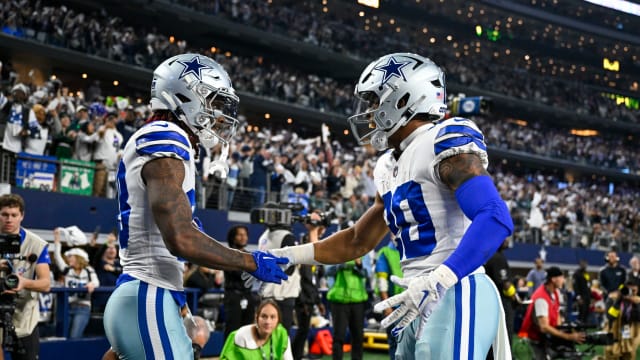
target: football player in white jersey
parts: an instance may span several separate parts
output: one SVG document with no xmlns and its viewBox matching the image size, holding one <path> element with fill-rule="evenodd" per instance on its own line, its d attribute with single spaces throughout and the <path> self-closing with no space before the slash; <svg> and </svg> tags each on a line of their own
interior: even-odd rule
<svg viewBox="0 0 640 360">
<path fill-rule="evenodd" d="M 377 195 L 374 203 L 353 226 L 316 243 L 271 250 L 273 254 L 286 257 L 294 264 L 336 264 L 360 257 L 378 245 L 390 230 L 395 236 L 397 248 L 400 252 L 404 279 L 392 279 L 407 290 L 377 304 L 375 310 L 396 309 L 381 322 L 384 327 L 394 325 L 393 332 L 398 338 L 397 359 L 485 359 L 488 350 L 494 344 L 495 359 L 511 359 L 500 300 L 495 286 L 485 274 L 482 266 L 512 232 L 513 224 L 508 210 L 486 169 L 488 161 L 483 134 L 471 120 L 460 118 L 443 119 L 446 112 L 444 72 L 434 63 L 425 57 L 408 53 L 397 53 L 384 56 L 369 64 L 360 77 L 355 89 L 359 104 L 354 115 L 349 120 L 354 135 L 360 144 L 370 144 L 379 151 L 385 151 L 378 159 L 374 173 Z"/>
<path fill-rule="evenodd" d="M 181 314 L 185 307 L 186 298 L 183 289 L 184 261 L 212 268 L 227 270 L 246 270 L 261 280 L 279 283 L 288 277 L 279 267 L 288 261 L 263 252 L 246 253 L 226 247 L 202 232 L 192 216 L 195 206 L 195 159 L 199 142 L 207 148 L 221 142 L 224 151 L 228 151 L 228 142 L 234 134 L 238 123 L 236 116 L 238 98 L 227 74 L 220 65 L 208 57 L 196 54 L 183 54 L 167 59 L 155 69 L 151 86 L 151 108 L 153 112 L 146 125 L 133 134 L 125 146 L 117 173 L 120 253 L 123 271 L 104 311 L 104 328 L 113 351 L 122 359 L 193 359 L 191 342 L 183 325 Z M 222 159 L 215 165 L 224 175 L 226 162 Z"/>
</svg>

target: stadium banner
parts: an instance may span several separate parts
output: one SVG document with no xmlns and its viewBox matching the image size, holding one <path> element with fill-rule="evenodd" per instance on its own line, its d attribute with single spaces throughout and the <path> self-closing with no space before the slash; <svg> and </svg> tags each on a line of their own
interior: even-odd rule
<svg viewBox="0 0 640 360">
<path fill-rule="evenodd" d="M 52 156 L 42 156 L 22 152 L 18 154 L 16 164 L 16 186 L 29 189 L 37 189 L 43 191 L 55 191 L 55 177 L 57 169 L 57 158 Z"/>
<path fill-rule="evenodd" d="M 60 173 L 60 192 L 79 195 L 92 195 L 93 182 L 95 171 L 95 162 L 67 159 L 60 159 L 61 168 Z"/>
</svg>

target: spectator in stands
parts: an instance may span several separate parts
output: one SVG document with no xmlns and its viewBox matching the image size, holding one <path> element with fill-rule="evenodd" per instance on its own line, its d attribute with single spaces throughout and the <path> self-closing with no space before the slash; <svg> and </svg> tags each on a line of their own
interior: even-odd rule
<svg viewBox="0 0 640 360">
<path fill-rule="evenodd" d="M 584 260 L 580 260 L 578 269 L 573 273 L 573 287 L 578 310 L 578 320 L 583 324 L 588 324 L 589 320 L 589 315 L 591 304 L 591 299 L 590 276 L 587 270 L 587 261 L 583 259 Z"/>
<path fill-rule="evenodd" d="M 229 168 L 229 172 L 226 179 L 227 191 L 227 203 L 226 210 L 231 210 L 233 203 L 236 189 L 239 184 L 239 177 L 241 169 L 241 157 L 240 152 L 234 151 L 231 155 L 228 161 Z"/>
<path fill-rule="evenodd" d="M 102 250 L 97 252 L 98 260 L 96 266 L 96 273 L 101 287 L 115 287 L 116 285 L 117 279 L 122 272 L 122 268 L 118 254 L 118 249 L 115 243 L 108 242 L 103 245 Z M 110 293 L 98 292 L 92 297 L 92 304 L 95 312 L 103 312 L 107 302 Z M 109 237 L 115 237 L 114 233 L 110 233 Z"/>
<path fill-rule="evenodd" d="M 115 127 L 122 136 L 122 142 L 120 146 L 122 149 L 131 136 L 138 128 L 136 124 L 137 117 L 134 109 L 132 105 L 128 105 L 125 109 L 124 113 L 124 117 L 121 118 L 119 117 Z"/>
<path fill-rule="evenodd" d="M 24 151 L 27 137 L 29 133 L 28 126 L 30 119 L 35 119 L 35 114 L 31 108 L 27 103 L 28 96 L 30 91 L 28 86 L 22 83 L 18 83 L 11 88 L 11 98 L 7 98 L 0 91 L 0 123 L 5 123 L 2 145 L 2 151 L 7 157 L 7 163 L 5 166 L 14 174 L 15 168 L 17 153 Z M 15 177 L 11 175 L 10 182 L 15 185 Z"/>
<path fill-rule="evenodd" d="M 249 184 L 254 192 L 252 207 L 259 207 L 264 204 L 267 187 L 267 182 L 270 177 L 273 170 L 273 162 L 271 159 L 271 149 L 264 146 L 256 148 L 257 153 L 253 159 L 253 171 L 249 179 Z"/>
<path fill-rule="evenodd" d="M 98 140 L 98 135 L 95 130 L 95 125 L 93 121 L 87 120 L 79 123 L 79 129 L 76 138 L 74 155 L 74 159 L 78 160 L 87 161 L 93 161 L 95 147 Z M 85 111 L 87 109 L 78 111 L 81 112 Z"/>
<path fill-rule="evenodd" d="M 73 157 L 74 148 L 77 132 L 71 125 L 71 117 L 66 113 L 60 113 L 60 122 L 61 128 L 59 132 L 52 135 L 52 142 L 50 154 L 57 157 L 59 159 L 69 159 Z"/>
<path fill-rule="evenodd" d="M 50 261 L 47 242 L 29 230 L 24 229 L 21 225 L 25 215 L 25 204 L 23 198 L 16 194 L 8 194 L 0 196 L 0 233 L 4 235 L 20 236 L 20 254 L 25 260 L 13 260 L 12 266 L 19 280 L 16 288 L 7 292 L 15 295 L 16 305 L 13 321 L 15 328 L 15 334 L 9 333 L 3 333 L 4 340 L 10 336 L 15 340 L 19 340 L 20 345 L 11 351 L 11 358 L 15 360 L 33 360 L 38 359 L 40 339 L 37 325 L 39 319 L 38 302 L 38 293 L 44 293 L 49 292 L 51 284 Z M 0 351 L 0 359 L 4 359 L 3 351 Z M 30 261 L 34 254 L 36 261 Z M 22 354 L 20 350 L 25 350 Z"/>
<path fill-rule="evenodd" d="M 242 271 L 224 271 L 224 288 L 225 294 L 224 299 L 225 323 L 224 338 L 227 339 L 230 333 L 245 325 L 249 324 L 253 321 L 255 314 L 255 309 L 258 302 L 257 295 L 249 288 L 245 287 L 244 281 L 241 277 Z M 230 228 L 227 233 L 227 240 L 229 248 L 245 251 L 248 242 L 249 236 L 248 228 L 243 225 L 235 225 Z"/>
<path fill-rule="evenodd" d="M 64 253 L 66 260 L 62 258 L 61 251 L 60 228 L 54 229 L 54 239 L 55 249 L 54 256 L 55 262 L 59 270 L 64 275 L 64 287 L 71 288 L 86 288 L 87 292 L 69 293 L 69 314 L 71 318 L 70 325 L 69 337 L 73 339 L 82 337 L 85 329 L 89 322 L 91 311 L 91 296 L 94 289 L 101 285 L 94 269 L 89 264 L 89 257 L 85 250 L 77 247 L 70 249 Z"/>
<path fill-rule="evenodd" d="M 220 289 L 224 281 L 224 275 L 223 271 L 196 265 L 193 265 L 185 279 L 185 287 L 194 288 L 199 289 L 198 306 L 198 311 L 204 315 L 208 319 L 217 320 L 218 314 L 218 307 L 211 308 L 207 302 L 209 290 L 216 289 Z M 209 313 L 205 315 L 205 309 Z"/>
<path fill-rule="evenodd" d="M 543 269 L 544 261 L 542 258 L 538 257 L 534 261 L 534 268 L 529 271 L 526 278 L 528 289 L 529 287 L 529 295 L 530 297 L 540 285 L 544 283 L 546 276 L 546 271 Z"/>
<path fill-rule="evenodd" d="M 599 279 L 600 285 L 606 299 L 613 293 L 617 293 L 621 285 L 625 284 L 626 278 L 626 271 L 619 263 L 619 258 L 615 250 L 611 250 L 607 252 L 605 260 L 606 262 L 605 266 L 599 271 Z"/>
<path fill-rule="evenodd" d="M 223 348 L 220 354 L 220 360 L 252 359 L 293 360 L 291 349 L 291 344 L 286 330 L 280 323 L 280 311 L 277 304 L 272 300 L 268 299 L 262 301 L 258 307 L 256 312 L 255 323 L 244 326 L 234 331 L 227 337 Z"/>
<path fill-rule="evenodd" d="M 36 155 L 44 155 L 46 150 L 51 128 L 47 123 L 47 112 L 44 106 L 40 104 L 33 104 L 32 110 L 35 117 L 29 119 L 28 126 L 28 136 L 27 136 L 24 148 L 24 152 Z M 59 122 L 56 114 L 55 116 L 55 121 Z M 51 111 L 55 113 L 55 109 Z"/>
<path fill-rule="evenodd" d="M 79 105 L 76 110 L 75 116 L 72 120 L 72 128 L 76 130 L 80 129 L 84 123 L 86 123 L 90 121 L 88 109 L 83 105 Z"/>
<path fill-rule="evenodd" d="M 116 128 L 117 114 L 113 112 L 109 112 L 104 119 L 104 123 L 97 131 L 97 138 L 94 151 L 93 160 L 96 164 L 96 170 L 94 176 L 94 181 L 93 196 L 106 197 L 115 197 L 115 174 L 121 152 L 121 146 L 123 138 Z"/>
</svg>

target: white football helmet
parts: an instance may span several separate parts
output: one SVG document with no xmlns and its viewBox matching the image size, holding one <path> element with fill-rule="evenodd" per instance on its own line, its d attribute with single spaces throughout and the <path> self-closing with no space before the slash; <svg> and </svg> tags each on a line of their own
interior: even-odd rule
<svg viewBox="0 0 640 360">
<path fill-rule="evenodd" d="M 446 113 L 446 93 L 444 72 L 431 60 L 422 56 L 410 53 L 394 53 L 382 57 L 369 64 L 362 73 L 354 91 L 357 100 L 354 115 L 348 119 L 354 136 L 360 145 L 370 144 L 379 151 L 388 148 L 388 138 L 400 128 L 405 125 L 417 114 L 427 114 L 430 119 L 435 121 L 443 118 Z"/>
<path fill-rule="evenodd" d="M 197 135 L 203 146 L 210 148 L 220 142 L 227 145 L 238 127 L 237 110 L 239 101 L 228 75 L 221 65 L 210 58 L 199 54 L 182 54 L 167 59 L 154 70 L 151 88 L 151 110 L 170 110 L 180 120 L 184 122 L 193 133 Z"/>
</svg>

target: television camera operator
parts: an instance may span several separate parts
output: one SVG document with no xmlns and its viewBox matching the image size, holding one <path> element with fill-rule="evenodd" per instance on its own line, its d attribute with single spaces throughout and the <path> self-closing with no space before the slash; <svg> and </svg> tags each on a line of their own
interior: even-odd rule
<svg viewBox="0 0 640 360">
<path fill-rule="evenodd" d="M 637 348 L 640 343 L 640 297 L 638 294 L 638 283 L 634 281 L 630 280 L 617 291 L 611 293 L 607 302 L 607 321 L 604 329 L 613 335 L 613 344 L 606 346 L 604 351 L 605 359 L 635 359 Z"/>
<path fill-rule="evenodd" d="M 296 245 L 296 238 L 292 232 L 292 223 L 298 222 L 317 226 L 328 222 L 331 212 L 299 215 L 304 207 L 298 203 L 279 203 L 268 202 L 261 208 L 253 208 L 250 214 L 251 222 L 255 224 L 264 224 L 267 228 L 259 239 L 259 247 L 261 251 L 266 251 Z M 291 266 L 285 271 L 290 278 L 280 284 L 266 284 L 261 287 L 260 294 L 263 299 L 270 298 L 274 299 L 280 308 L 282 325 L 289 331 L 293 323 L 293 317 L 296 301 L 301 291 L 301 278 L 299 266 Z"/>
<path fill-rule="evenodd" d="M 38 358 L 39 348 L 39 334 L 37 325 L 39 318 L 39 308 L 38 293 L 50 291 L 50 261 L 47 242 L 35 234 L 21 227 L 25 212 L 25 202 L 19 195 L 13 194 L 0 195 L 0 252 L 2 256 L 2 271 L 0 271 L 0 326 L 3 348 L 9 352 L 13 360 L 34 360 Z M 4 358 L 4 354 L 0 350 L 0 360 Z"/>
<path fill-rule="evenodd" d="M 519 335 L 521 337 L 528 338 L 534 353 L 534 359 L 539 360 L 545 360 L 550 356 L 551 348 L 554 342 L 565 341 L 569 341 L 575 343 L 584 343 L 586 336 L 585 332 L 578 331 L 566 332 L 557 328 L 562 322 L 560 311 L 561 296 L 560 291 L 564 284 L 565 278 L 563 273 L 558 267 L 550 267 L 546 273 L 546 279 L 544 284 L 536 289 L 531 298 L 532 302 L 528 306 Z"/>
</svg>

